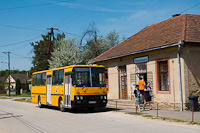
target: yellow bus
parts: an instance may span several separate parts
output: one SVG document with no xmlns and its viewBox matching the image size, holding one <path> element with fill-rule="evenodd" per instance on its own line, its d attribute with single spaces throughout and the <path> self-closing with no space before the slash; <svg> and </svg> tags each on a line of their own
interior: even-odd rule
<svg viewBox="0 0 200 133">
<path fill-rule="evenodd" d="M 107 90 L 105 82 L 106 77 L 105 73 L 105 69 L 104 66 L 94 65 L 70 65 L 72 66 L 67 66 L 54 69 L 36 72 L 35 71 L 32 75 L 32 82 L 31 95 L 31 99 L 33 103 L 38 103 L 38 106 L 41 107 L 44 105 L 60 107 L 58 108 L 62 111 L 65 111 L 66 108 L 73 108 L 71 109 L 80 108 L 87 108 L 91 110 L 92 110 L 96 107 L 105 107 L 107 103 Z"/>
</svg>

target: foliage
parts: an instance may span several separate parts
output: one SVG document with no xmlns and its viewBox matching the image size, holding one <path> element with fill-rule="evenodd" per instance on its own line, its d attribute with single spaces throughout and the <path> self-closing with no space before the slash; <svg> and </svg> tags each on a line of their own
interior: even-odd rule
<svg viewBox="0 0 200 133">
<path fill-rule="evenodd" d="M 29 87 L 29 83 L 28 85 L 27 81 L 25 85 L 26 93 L 30 92 Z"/>
<path fill-rule="evenodd" d="M 50 42 L 50 37 L 47 33 L 47 35 L 42 35 L 43 40 L 38 41 L 34 43 L 32 41 L 31 46 L 33 46 L 33 50 L 34 54 L 32 63 L 33 65 L 33 66 L 30 71 L 30 73 L 32 73 L 36 71 L 45 70 L 49 69 L 49 65 L 48 61 L 51 57 L 51 54 L 54 50 L 54 44 L 51 40 Z M 64 32 L 63 34 L 59 34 L 58 33 L 57 38 L 54 39 L 54 42 L 56 42 L 63 39 L 65 36 Z"/>
<path fill-rule="evenodd" d="M 31 44 L 33 47 L 33 51 L 35 55 L 33 56 L 33 60 L 32 62 L 33 66 L 30 73 L 37 71 L 55 68 L 64 66 L 80 64 L 88 64 L 89 61 L 94 58 L 111 48 L 119 43 L 119 35 L 115 30 L 110 32 L 104 37 L 98 34 L 98 31 L 94 24 L 91 24 L 85 31 L 80 41 L 80 43 L 75 39 L 70 39 L 64 40 L 65 35 L 64 34 L 57 36 L 56 40 L 54 43 L 49 41 L 49 35 L 42 35 L 43 39 L 38 42 L 32 43 Z"/>
<path fill-rule="evenodd" d="M 115 31 L 110 31 L 112 32 L 108 33 L 106 37 L 105 37 L 107 45 L 108 45 L 109 49 L 113 47 L 119 43 L 119 34 L 114 30 Z"/>
<path fill-rule="evenodd" d="M 78 43 L 76 39 L 66 39 L 68 40 L 64 40 L 57 42 L 55 45 L 55 49 L 53 53 L 52 51 L 52 57 L 48 60 L 50 69 L 51 69 L 64 66 L 72 65 L 76 64 L 80 64 L 81 62 L 80 45 L 79 47 Z"/>
<path fill-rule="evenodd" d="M 98 32 L 97 29 L 94 24 L 91 24 L 87 29 L 83 35 L 83 36 L 81 40 L 81 45 L 82 47 L 82 42 L 83 38 L 86 38 L 86 43 L 83 47 L 82 56 L 82 64 L 88 64 L 89 61 L 94 58 L 98 56 L 104 52 L 111 48 L 119 43 L 119 36 L 116 32 L 115 30 L 108 33 L 106 37 L 100 36 L 98 36 Z"/>
<path fill-rule="evenodd" d="M 21 71 L 17 69 L 18 70 L 10 70 L 10 73 L 13 74 L 26 74 L 28 71 L 23 70 Z M 7 69 L 5 70 L 0 71 L 0 77 L 4 77 L 8 76 L 9 69 L 8 71 Z"/>
<path fill-rule="evenodd" d="M 20 79 L 16 79 L 16 88 L 15 86 L 16 91 L 16 95 L 19 95 L 20 94 L 21 84 Z"/>
</svg>

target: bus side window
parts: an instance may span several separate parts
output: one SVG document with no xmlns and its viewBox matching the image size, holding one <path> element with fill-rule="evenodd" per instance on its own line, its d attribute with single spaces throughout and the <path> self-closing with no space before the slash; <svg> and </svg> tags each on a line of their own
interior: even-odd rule
<svg viewBox="0 0 200 133">
<path fill-rule="evenodd" d="M 64 72 L 64 69 L 60 69 L 62 70 L 59 70 L 58 77 L 58 85 L 63 85 Z"/>
<path fill-rule="evenodd" d="M 38 73 L 37 76 L 37 86 L 40 86 L 41 84 L 41 73 Z"/>
<path fill-rule="evenodd" d="M 46 85 L 46 72 L 45 72 L 43 73 L 42 74 L 42 78 L 41 85 L 44 86 Z"/>
<path fill-rule="evenodd" d="M 32 84 L 34 87 L 37 83 L 36 74 L 33 74 L 33 79 Z"/>
<path fill-rule="evenodd" d="M 53 80 L 52 85 L 57 85 L 58 83 L 58 71 L 56 70 L 54 71 L 53 72 Z"/>
</svg>

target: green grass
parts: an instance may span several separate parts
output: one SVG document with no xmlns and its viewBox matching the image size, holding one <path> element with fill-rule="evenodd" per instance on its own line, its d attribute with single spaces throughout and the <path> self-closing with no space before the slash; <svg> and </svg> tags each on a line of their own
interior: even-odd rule
<svg viewBox="0 0 200 133">
<path fill-rule="evenodd" d="M 28 93 L 24 93 L 19 95 L 11 94 L 10 93 L 11 98 L 12 96 L 23 97 L 31 97 L 31 93 L 29 91 Z M 8 94 L 0 94 L 0 96 L 8 96 Z"/>
<path fill-rule="evenodd" d="M 24 102 L 31 103 L 31 100 L 29 99 L 14 99 L 16 100 L 11 100 L 13 101 Z"/>
<path fill-rule="evenodd" d="M 12 98 L 4 97 L 0 97 L 0 99 L 10 99 Z"/>
</svg>

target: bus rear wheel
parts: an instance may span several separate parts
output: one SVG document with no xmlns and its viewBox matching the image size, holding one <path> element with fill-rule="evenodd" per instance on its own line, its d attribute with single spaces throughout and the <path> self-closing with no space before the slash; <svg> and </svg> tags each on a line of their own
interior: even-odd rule
<svg viewBox="0 0 200 133">
<path fill-rule="evenodd" d="M 64 103 L 63 105 L 63 100 L 62 99 L 58 100 L 61 101 L 59 103 L 59 107 L 60 111 L 65 112 Z"/>
<path fill-rule="evenodd" d="M 39 95 L 38 100 L 38 107 L 41 108 L 44 106 L 41 104 L 41 99 Z"/>
</svg>

